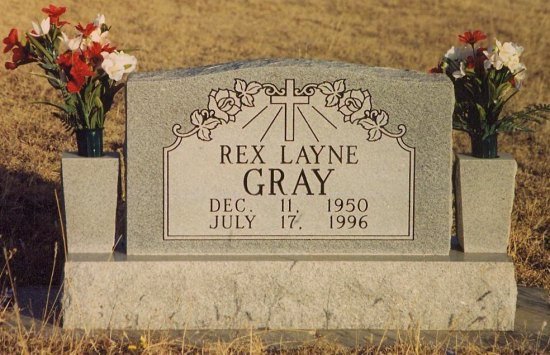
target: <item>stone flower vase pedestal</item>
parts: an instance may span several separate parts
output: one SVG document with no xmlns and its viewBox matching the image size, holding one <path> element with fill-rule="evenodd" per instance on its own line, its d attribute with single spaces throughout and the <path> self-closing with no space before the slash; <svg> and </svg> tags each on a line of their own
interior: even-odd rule
<svg viewBox="0 0 550 355">
<path fill-rule="evenodd" d="M 455 186 L 456 200 L 457 233 L 459 241 L 465 253 L 506 253 L 510 234 L 511 214 L 513 205 L 517 164 L 510 154 L 503 153 L 497 158 L 487 159 L 477 158 L 470 155 L 456 154 Z"/>
<path fill-rule="evenodd" d="M 118 192 L 119 160 L 118 155 L 114 153 L 107 153 L 101 157 L 85 157 L 72 153 L 65 152 L 62 156 L 62 177 L 67 247 L 68 254 L 79 253 L 111 253 L 115 242 L 116 213 Z"/>
</svg>

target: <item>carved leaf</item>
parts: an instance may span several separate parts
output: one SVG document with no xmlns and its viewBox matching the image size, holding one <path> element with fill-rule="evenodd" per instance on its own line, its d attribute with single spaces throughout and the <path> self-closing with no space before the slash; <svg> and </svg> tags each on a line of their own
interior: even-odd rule
<svg viewBox="0 0 550 355">
<path fill-rule="evenodd" d="M 326 96 L 326 106 L 329 107 L 335 106 L 337 105 L 345 90 L 345 86 L 343 78 L 342 79 L 334 82 L 335 83 L 324 82 L 318 86 L 319 90 Z"/>
<path fill-rule="evenodd" d="M 368 131 L 368 136 L 367 140 L 370 141 L 376 141 L 380 139 L 382 135 L 382 134 L 380 130 L 381 129 L 375 128 Z"/>
<path fill-rule="evenodd" d="M 334 82 L 334 92 L 337 93 L 341 94 L 342 93 L 345 91 L 345 80 L 343 79 L 341 79 Z"/>
<path fill-rule="evenodd" d="M 359 120 L 357 123 L 362 126 L 365 130 L 369 130 L 375 128 L 376 128 L 376 123 L 370 119 L 369 118 L 366 118 Z"/>
<path fill-rule="evenodd" d="M 321 83 L 318 87 L 323 94 L 328 95 L 332 94 L 334 91 L 334 89 L 331 83 L 327 82 Z"/>
<path fill-rule="evenodd" d="M 254 100 L 253 96 L 249 95 L 245 95 L 240 99 L 242 100 L 242 104 L 249 107 L 253 107 L 254 105 Z"/>
<path fill-rule="evenodd" d="M 214 111 L 204 110 L 196 110 L 192 112 L 190 119 L 192 124 L 196 126 L 197 132 L 197 137 L 202 140 L 207 141 L 211 140 L 211 130 L 217 127 L 221 122 L 218 118 L 213 117 Z"/>
<path fill-rule="evenodd" d="M 254 96 L 248 94 L 242 97 L 242 104 L 249 107 L 253 107 L 254 105 Z"/>
<path fill-rule="evenodd" d="M 257 94 L 261 90 L 262 86 L 260 83 L 256 82 L 250 82 L 247 87 L 246 90 L 247 93 L 253 95 Z"/>
<path fill-rule="evenodd" d="M 201 123 L 202 125 L 203 118 L 200 113 L 199 110 L 196 110 L 192 112 L 190 120 L 193 125 L 196 126 L 200 127 Z"/>
<path fill-rule="evenodd" d="M 333 94 L 334 95 L 328 95 L 326 99 L 326 105 L 327 107 L 331 107 L 337 105 L 339 101 L 339 97 L 338 96 Z"/>
<path fill-rule="evenodd" d="M 379 110 L 374 110 L 370 111 L 366 111 L 365 113 L 367 117 L 360 120 L 357 123 L 367 130 L 368 134 L 367 141 L 375 141 L 379 140 L 382 136 L 382 129 L 388 122 L 388 115 L 385 111 Z"/>
<path fill-rule="evenodd" d="M 384 111 L 381 110 L 377 111 L 373 110 L 372 112 L 371 110 L 371 118 L 375 121 L 377 126 L 380 127 L 387 125 L 389 119 L 388 114 Z"/>
<path fill-rule="evenodd" d="M 203 123 L 201 127 L 211 130 L 217 127 L 220 123 L 220 122 L 218 119 L 214 118 L 207 118 Z"/>
<path fill-rule="evenodd" d="M 198 138 L 204 141 L 210 141 L 211 139 L 211 131 L 208 129 L 204 127 L 200 127 L 197 133 Z"/>
<path fill-rule="evenodd" d="M 244 93 L 246 90 L 246 88 L 247 86 L 245 81 L 241 79 L 235 79 L 235 84 L 234 88 L 236 92 L 240 93 Z"/>
<path fill-rule="evenodd" d="M 244 80 L 240 79 L 236 79 L 235 86 L 235 90 L 243 105 L 250 107 L 254 107 L 254 99 L 253 95 L 258 94 L 262 87 L 260 83 L 254 81 L 247 84 Z"/>
</svg>

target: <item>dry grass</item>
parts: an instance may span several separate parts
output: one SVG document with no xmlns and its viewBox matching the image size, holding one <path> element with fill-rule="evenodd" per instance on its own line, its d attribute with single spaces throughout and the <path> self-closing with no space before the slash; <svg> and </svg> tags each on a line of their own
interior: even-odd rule
<svg viewBox="0 0 550 355">
<path fill-rule="evenodd" d="M 472 0 L 456 1 L 429 0 L 419 1 L 379 0 L 289 1 L 133 0 L 81 2 L 72 0 L 61 3 L 70 8 L 68 18 L 74 20 L 92 19 L 98 11 L 105 13 L 113 26 L 112 37 L 124 48 L 138 48 L 139 69 L 145 71 L 194 66 L 245 59 L 277 57 L 310 58 L 353 62 L 367 65 L 403 68 L 424 71 L 433 66 L 462 30 L 480 28 L 502 39 L 515 41 L 525 47 L 524 61 L 528 67 L 529 79 L 524 89 L 511 103 L 509 109 L 518 109 L 535 102 L 550 102 L 550 96 L 545 85 L 548 81 L 547 58 L 549 54 L 550 10 L 546 0 L 528 0 L 480 2 Z M 23 68 L 15 72 L 0 71 L 0 188 L 0 234 L 4 247 L 18 250 L 12 262 L 17 284 L 47 284 L 50 277 L 55 243 L 61 244 L 59 224 L 57 220 L 54 191 L 60 189 L 60 152 L 75 149 L 74 140 L 51 115 L 46 108 L 29 104 L 34 98 L 55 98 L 55 93 L 46 84 L 29 75 L 30 68 Z M 550 124 L 546 123 L 534 133 L 501 137 L 501 150 L 511 152 L 518 161 L 519 168 L 512 226 L 510 253 L 514 259 L 519 283 L 550 289 L 550 255 L 548 237 L 550 227 L 550 162 Z M 2 0 L 0 4 L 0 34 L 7 34 L 10 28 L 28 29 L 31 21 L 40 18 L 39 10 L 47 2 L 32 0 L 22 1 Z M 121 151 L 124 137 L 124 108 L 120 98 L 108 118 L 106 128 L 106 150 Z M 65 349 L 77 352 L 94 352 L 96 346 L 107 352 L 124 349 L 124 344 L 107 339 L 99 345 L 84 339 L 77 349 L 69 349 L 63 339 L 57 337 L 53 349 Z M 18 341 L 3 334 L 1 347 L 19 346 Z M 458 151 L 466 150 L 466 138 L 456 134 L 455 146 Z M 403 344 L 401 351 L 417 352 Z M 429 353 L 443 348 L 422 348 Z M 220 345 L 220 352 L 230 349 Z M 312 345 L 311 352 L 321 352 Z M 489 350 L 479 348 L 472 352 Z"/>
<path fill-rule="evenodd" d="M 432 343 L 425 343 L 422 338 L 416 338 L 407 334 L 393 344 L 379 343 L 371 343 L 367 340 L 362 339 L 357 347 L 349 347 L 322 337 L 318 337 L 299 346 L 290 346 L 284 340 L 274 343 L 267 343 L 262 340 L 261 336 L 251 332 L 248 336 L 237 337 L 232 341 L 207 341 L 196 344 L 190 344 L 188 339 L 157 336 L 149 339 L 146 334 L 138 339 L 131 339 L 125 336 L 104 335 L 97 337 L 72 333 L 66 333 L 56 332 L 45 335 L 39 331 L 24 333 L 21 338 L 14 332 L 0 332 L 1 335 L 7 334 L 0 341 L 0 347 L 7 353 L 43 354 L 56 353 L 79 354 L 221 354 L 225 355 L 236 354 L 379 354 L 544 354 L 548 347 L 526 339 L 520 340 L 507 339 L 502 337 L 493 343 L 480 343 L 473 341 L 462 341 L 457 338 L 452 337 Z"/>
<path fill-rule="evenodd" d="M 124 48 L 137 48 L 141 71 L 186 67 L 237 60 L 271 57 L 291 57 L 349 61 L 368 65 L 394 67 L 425 71 L 437 62 L 440 56 L 455 40 L 456 34 L 465 29 L 481 28 L 493 35 L 522 44 L 526 49 L 524 60 L 528 68 L 529 78 L 524 90 L 511 102 L 510 109 L 518 109 L 534 102 L 550 102 L 550 96 L 545 87 L 548 77 L 544 62 L 549 53 L 550 9 L 545 0 L 479 2 L 472 0 L 447 2 L 430 0 L 413 2 L 392 0 L 376 1 L 343 0 L 327 1 L 193 1 L 99 0 L 92 3 L 64 1 L 69 10 L 68 19 L 79 20 L 92 19 L 98 11 L 104 12 L 113 27 L 113 37 Z M 15 72 L 0 71 L 1 105 L 0 122 L 0 235 L 6 247 L 19 249 L 14 264 L 19 284 L 47 283 L 54 242 L 61 243 L 55 208 L 54 189 L 60 190 L 60 152 L 75 149 L 74 138 L 63 129 L 46 108 L 28 104 L 34 99 L 44 97 L 55 99 L 55 92 L 44 82 L 29 75 L 30 67 L 24 67 Z M 550 218 L 549 140 L 550 124 L 546 123 L 535 133 L 501 137 L 501 150 L 511 152 L 519 163 L 510 252 L 516 263 L 518 280 L 521 284 L 550 288 L 550 257 L 548 241 Z M 44 1 L 9 1 L 0 1 L 0 12 L 5 14 L 0 26 L 0 34 L 7 34 L 10 28 L 28 29 L 30 20 L 37 19 Z M 108 117 L 106 131 L 108 150 L 121 151 L 124 137 L 124 111 L 121 98 Z M 456 150 L 465 151 L 467 140 L 456 134 Z"/>
<path fill-rule="evenodd" d="M 215 341 L 203 343 L 199 346 L 186 345 L 186 341 L 170 339 L 160 339 L 150 343 L 133 342 L 126 338 L 104 336 L 99 339 L 72 335 L 57 335 L 46 340 L 33 334 L 24 340 L 27 353 L 32 354 L 55 353 L 82 354 L 138 354 L 221 354 L 225 355 L 234 354 L 356 354 L 456 354 L 460 353 L 469 354 L 543 354 L 548 348 L 531 346 L 522 341 L 512 341 L 504 345 L 493 344 L 489 345 L 482 345 L 471 342 L 465 343 L 458 341 L 458 346 L 453 340 L 443 341 L 439 343 L 426 345 L 422 343 L 420 339 L 416 342 L 405 339 L 394 345 L 374 344 L 367 343 L 357 348 L 348 347 L 320 338 L 298 347 L 289 349 L 282 348 L 277 344 L 266 344 L 253 336 L 232 342 Z M 0 346 L 9 353 L 19 353 L 22 349 L 16 339 L 4 338 Z"/>
</svg>

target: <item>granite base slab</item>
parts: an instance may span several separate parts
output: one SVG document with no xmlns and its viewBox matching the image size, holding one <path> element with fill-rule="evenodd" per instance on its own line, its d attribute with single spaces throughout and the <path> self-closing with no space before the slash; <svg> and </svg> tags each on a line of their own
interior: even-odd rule
<svg viewBox="0 0 550 355">
<path fill-rule="evenodd" d="M 120 254 L 71 254 L 66 262 L 63 307 L 63 325 L 68 329 L 284 329 L 405 329 L 415 327 L 426 330 L 513 330 L 517 296 L 513 264 L 505 254 L 483 254 L 467 255 L 453 250 L 449 256 L 367 256 L 270 257 L 236 256 L 128 256 Z"/>
</svg>

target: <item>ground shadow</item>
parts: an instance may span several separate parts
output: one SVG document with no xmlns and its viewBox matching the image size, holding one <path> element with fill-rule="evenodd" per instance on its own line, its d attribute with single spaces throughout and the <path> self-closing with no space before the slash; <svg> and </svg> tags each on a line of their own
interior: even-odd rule
<svg viewBox="0 0 550 355">
<path fill-rule="evenodd" d="M 18 285 L 37 285 L 60 284 L 63 264 L 65 258 L 63 241 L 56 197 L 56 191 L 61 201 L 60 183 L 46 181 L 36 174 L 8 171 L 4 166 L 0 166 L 0 245 L 3 249 L 2 256 L 4 263 L 9 259 L 9 269 L 5 268 L 1 276 L 2 288 L 10 287 L 10 277 Z"/>
</svg>

